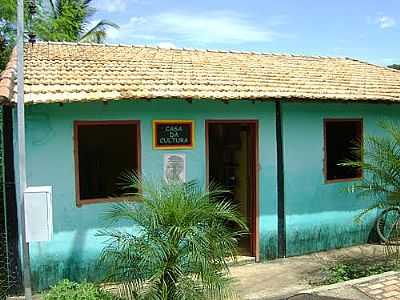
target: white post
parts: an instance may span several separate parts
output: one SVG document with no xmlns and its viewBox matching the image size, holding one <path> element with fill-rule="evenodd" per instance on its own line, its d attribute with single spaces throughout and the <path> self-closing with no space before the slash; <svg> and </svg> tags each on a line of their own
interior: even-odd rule
<svg viewBox="0 0 400 300">
<path fill-rule="evenodd" d="M 32 300 L 32 296 L 30 268 L 29 245 L 26 240 L 25 225 L 25 216 L 24 193 L 26 186 L 26 170 L 25 147 L 25 125 L 24 102 L 24 0 L 18 0 L 17 5 L 17 119 L 18 127 L 17 125 L 18 139 L 18 157 L 19 175 L 18 179 L 19 187 L 19 197 L 17 201 L 19 212 L 19 227 L 20 245 L 22 245 L 22 256 L 23 278 L 23 282 L 25 293 L 25 300 Z"/>
</svg>

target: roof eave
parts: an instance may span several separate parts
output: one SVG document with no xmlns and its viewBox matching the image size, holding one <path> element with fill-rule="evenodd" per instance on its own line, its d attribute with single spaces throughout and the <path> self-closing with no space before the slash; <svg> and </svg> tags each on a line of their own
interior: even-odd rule
<svg viewBox="0 0 400 300">
<path fill-rule="evenodd" d="M 237 101 L 250 101 L 254 103 L 259 102 L 273 102 L 302 103 L 308 104 L 313 103 L 335 103 L 348 104 L 353 103 L 364 104 L 368 103 L 373 104 L 400 104 L 400 99 L 370 98 L 341 98 L 323 97 L 319 98 L 311 97 L 278 97 L 280 96 L 272 97 L 264 97 L 230 98 L 212 98 L 190 97 L 131 97 L 126 98 L 94 99 L 66 100 L 55 100 L 38 102 L 34 101 L 25 101 L 26 105 L 49 104 L 61 104 L 59 105 L 75 103 L 97 103 L 101 102 L 106 103 L 116 101 L 160 101 L 183 100 L 191 103 L 195 101 L 214 101 L 222 102 L 226 104 Z"/>
<path fill-rule="evenodd" d="M 17 65 L 17 52 L 16 48 L 14 48 L 10 56 L 9 62 L 7 64 L 5 69 L 0 75 L 0 102 L 2 103 L 7 102 L 11 103 L 14 95 L 15 80 Z"/>
</svg>

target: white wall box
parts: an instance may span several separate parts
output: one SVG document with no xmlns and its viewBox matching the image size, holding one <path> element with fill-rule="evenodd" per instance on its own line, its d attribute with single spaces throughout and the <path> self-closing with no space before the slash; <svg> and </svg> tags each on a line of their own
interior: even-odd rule
<svg viewBox="0 0 400 300">
<path fill-rule="evenodd" d="M 28 187 L 25 191 L 24 195 L 25 211 L 25 218 L 26 236 L 27 242 L 42 242 L 51 240 L 53 235 L 53 224 L 52 201 L 52 186 L 41 186 L 39 187 Z"/>
</svg>

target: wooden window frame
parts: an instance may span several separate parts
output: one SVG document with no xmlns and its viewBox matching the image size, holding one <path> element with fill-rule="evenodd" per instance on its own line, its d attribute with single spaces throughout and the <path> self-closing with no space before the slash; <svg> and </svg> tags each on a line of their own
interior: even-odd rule
<svg viewBox="0 0 400 300">
<path fill-rule="evenodd" d="M 75 120 L 74 123 L 74 131 L 73 137 L 74 151 L 75 173 L 75 182 L 76 204 L 77 207 L 81 207 L 85 205 L 100 203 L 116 202 L 121 201 L 128 198 L 123 196 L 116 197 L 112 197 L 89 199 L 81 199 L 80 195 L 79 160 L 79 156 L 78 129 L 80 126 L 111 125 L 135 125 L 137 129 L 136 131 L 137 147 L 136 160 L 137 158 L 137 173 L 139 177 L 141 174 L 142 161 L 141 156 L 141 129 L 139 120 L 118 120 L 96 121 L 87 121 Z"/>
<path fill-rule="evenodd" d="M 361 167 L 360 174 L 360 175 L 356 177 L 339 179 L 328 179 L 327 177 L 328 173 L 327 150 L 327 123 L 352 122 L 359 122 L 360 124 L 360 138 L 362 143 L 364 143 L 364 129 L 363 118 L 325 118 L 323 123 L 324 139 L 324 169 L 323 167 L 324 180 L 326 184 L 335 183 L 346 182 L 350 182 L 359 180 L 363 178 L 363 170 Z"/>
</svg>

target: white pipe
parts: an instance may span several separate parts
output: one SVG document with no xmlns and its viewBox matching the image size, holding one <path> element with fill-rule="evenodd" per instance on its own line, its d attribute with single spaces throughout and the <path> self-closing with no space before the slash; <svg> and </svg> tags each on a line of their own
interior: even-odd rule
<svg viewBox="0 0 400 300">
<path fill-rule="evenodd" d="M 17 5 L 17 114 L 18 152 L 18 158 L 19 174 L 18 178 L 19 184 L 19 191 L 17 203 L 19 210 L 19 228 L 20 244 L 22 247 L 23 282 L 26 300 L 32 300 L 32 296 L 30 268 L 29 245 L 26 240 L 25 225 L 25 216 L 24 193 L 26 186 L 26 177 L 25 132 L 24 94 L 24 0 L 18 0 Z"/>
</svg>

